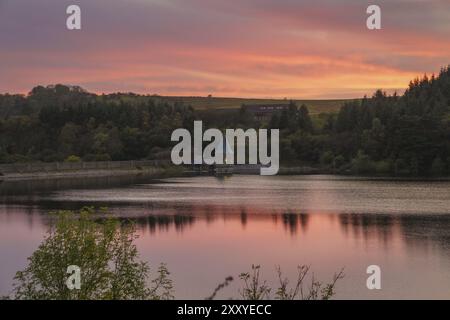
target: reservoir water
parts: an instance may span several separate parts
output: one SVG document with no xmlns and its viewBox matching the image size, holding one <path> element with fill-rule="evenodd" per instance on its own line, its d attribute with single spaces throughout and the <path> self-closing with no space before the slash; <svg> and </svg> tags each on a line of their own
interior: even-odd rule
<svg viewBox="0 0 450 320">
<path fill-rule="evenodd" d="M 262 265 L 261 276 L 276 288 L 276 267 L 280 266 L 284 273 L 294 281 L 297 265 L 310 265 L 316 279 L 326 282 L 341 268 L 345 268 L 345 278 L 336 285 L 336 299 L 392 299 L 421 298 L 450 299 L 450 182 L 434 180 L 405 180 L 327 176 L 283 176 L 269 177 L 236 175 L 228 178 L 202 177 L 168 178 L 159 180 L 143 177 L 15 182 L 0 183 L 0 296 L 10 293 L 15 272 L 24 268 L 28 258 L 41 242 L 52 221 L 49 211 L 64 209 L 78 209 L 84 206 L 107 207 L 119 218 L 135 220 L 139 237 L 136 242 L 142 259 L 148 261 L 153 271 L 162 262 L 166 263 L 174 281 L 176 298 L 202 299 L 210 295 L 216 286 L 228 276 L 236 278 L 231 285 L 219 293 L 218 298 L 238 298 L 241 285 L 237 278 L 239 274 L 250 270 L 252 264 Z M 368 290 L 366 286 L 366 270 L 369 265 L 379 265 L 382 272 L 382 290 Z"/>
</svg>

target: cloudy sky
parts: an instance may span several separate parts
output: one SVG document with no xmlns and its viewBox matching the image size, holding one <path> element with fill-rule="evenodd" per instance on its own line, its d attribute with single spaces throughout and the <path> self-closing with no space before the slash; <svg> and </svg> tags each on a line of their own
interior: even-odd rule
<svg viewBox="0 0 450 320">
<path fill-rule="evenodd" d="M 0 0 L 0 92 L 27 93 L 34 85 L 59 83 L 80 85 L 93 92 L 131 91 L 141 93 L 172 95 L 201 95 L 252 97 L 325 98 L 359 97 L 381 88 L 390 92 L 397 90 L 401 93 L 412 78 L 425 73 L 437 73 L 441 67 L 450 64 L 450 0 L 317 0 L 311 1 L 289 0 Z M 66 27 L 66 7 L 71 4 L 79 4 L 82 10 L 82 31 L 68 31 Z M 382 31 L 369 31 L 366 27 L 366 9 L 369 4 L 378 4 L 382 9 Z"/>
</svg>

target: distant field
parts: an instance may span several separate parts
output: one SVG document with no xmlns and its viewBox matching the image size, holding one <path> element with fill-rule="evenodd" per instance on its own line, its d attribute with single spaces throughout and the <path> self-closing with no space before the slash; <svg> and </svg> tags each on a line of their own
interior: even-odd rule
<svg viewBox="0 0 450 320">
<path fill-rule="evenodd" d="M 274 99 L 257 99 L 235 98 L 205 97 L 161 97 L 162 100 L 173 102 L 182 102 L 187 105 L 191 105 L 194 109 L 199 110 L 228 109 L 236 109 L 240 108 L 242 104 L 272 104 L 289 103 L 290 100 Z M 338 112 L 341 106 L 348 101 L 353 101 L 350 99 L 345 100 L 294 100 L 298 106 L 305 104 L 308 108 L 311 114 L 318 114 L 324 112 L 329 113 Z"/>
</svg>

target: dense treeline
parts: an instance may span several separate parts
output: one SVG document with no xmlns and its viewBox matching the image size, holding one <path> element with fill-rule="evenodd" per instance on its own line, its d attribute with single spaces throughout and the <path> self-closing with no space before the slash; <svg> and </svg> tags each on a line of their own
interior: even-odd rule
<svg viewBox="0 0 450 320">
<path fill-rule="evenodd" d="M 33 161 L 61 161 L 67 159 L 75 160 L 79 158 L 88 161 L 138 159 L 164 157 L 164 153 L 170 146 L 170 136 L 173 130 L 180 127 L 191 127 L 193 122 L 193 109 L 181 105 L 158 102 L 150 97 L 130 94 L 117 94 L 97 96 L 86 92 L 80 88 L 58 85 L 46 87 L 35 87 L 27 97 L 7 95 L 0 96 L 0 162 Z"/>
<path fill-rule="evenodd" d="M 424 77 L 411 82 L 404 95 L 387 95 L 379 90 L 371 97 L 346 103 L 337 114 L 322 114 L 311 117 L 306 106 L 298 106 L 292 103 L 284 111 L 273 114 L 269 121 L 259 121 L 244 107 L 236 111 L 225 110 L 197 111 L 180 103 L 169 103 L 160 97 L 129 94 L 96 95 L 85 91 L 81 88 L 60 85 L 34 88 L 28 95 L 0 95 L 0 163 L 24 161 L 89 161 L 169 158 L 171 144 L 170 137 L 173 130 L 180 127 L 192 128 L 194 119 L 203 120 L 205 127 L 230 128 L 254 128 L 265 127 L 281 129 L 280 160 L 286 164 L 318 166 L 329 171 L 363 174 L 371 173 L 405 175 L 441 175 L 450 173 L 450 68 L 444 68 L 437 77 Z"/>
<path fill-rule="evenodd" d="M 352 172 L 360 174 L 371 173 L 405 175 L 441 175 L 450 173 L 450 68 L 443 68 L 438 77 L 432 76 L 412 81 L 403 96 L 393 95 L 389 96 L 378 90 L 372 97 L 344 104 L 337 115 L 321 115 L 321 126 L 311 127 L 310 122 L 305 115 L 306 109 L 297 111 L 293 108 L 272 117 L 271 126 L 284 129 L 281 153 L 285 160 L 289 158 L 293 160 L 298 159 L 311 164 L 320 163 L 324 166 L 337 171 Z"/>
</svg>

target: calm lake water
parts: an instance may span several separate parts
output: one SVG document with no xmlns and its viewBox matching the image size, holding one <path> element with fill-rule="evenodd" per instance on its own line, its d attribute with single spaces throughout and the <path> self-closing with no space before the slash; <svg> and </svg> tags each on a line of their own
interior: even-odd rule
<svg viewBox="0 0 450 320">
<path fill-rule="evenodd" d="M 140 177 L 22 182 L 4 182 L 0 184 L 0 295 L 10 292 L 14 273 L 26 267 L 27 259 L 38 246 L 51 222 L 48 212 L 57 209 L 78 209 L 86 205 L 99 207 L 108 206 L 117 216 L 134 220 L 137 224 L 140 237 L 137 242 L 141 257 L 155 267 L 161 262 L 166 262 L 174 280 L 177 298 L 202 299 L 210 295 L 217 284 L 230 275 L 235 277 L 234 284 L 219 293 L 218 298 L 238 298 L 237 274 L 250 270 L 252 264 L 262 265 L 262 276 L 271 284 L 276 285 L 275 267 L 279 265 L 291 279 L 295 279 L 296 265 L 309 264 L 317 279 L 330 281 L 334 273 L 345 267 L 345 278 L 338 283 L 336 299 L 421 298 L 450 299 L 450 181 L 417 181 L 353 178 L 330 176 L 235 176 L 222 179 L 211 177 L 175 178 L 156 180 Z M 366 287 L 366 267 L 374 263 L 382 268 L 382 290 L 369 291 Z"/>
</svg>

